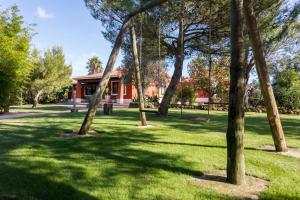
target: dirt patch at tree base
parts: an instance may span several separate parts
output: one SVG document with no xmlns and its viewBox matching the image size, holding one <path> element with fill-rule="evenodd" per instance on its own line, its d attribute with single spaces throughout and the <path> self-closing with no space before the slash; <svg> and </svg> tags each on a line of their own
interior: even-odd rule
<svg viewBox="0 0 300 200">
<path fill-rule="evenodd" d="M 275 147 L 274 145 L 264 145 L 260 147 L 259 150 L 271 152 L 279 154 L 293 157 L 300 158 L 300 149 L 292 148 L 288 148 L 288 151 L 284 152 L 276 152 Z"/>
<path fill-rule="evenodd" d="M 194 118 L 190 119 L 191 121 L 202 122 L 208 122 L 211 120 L 208 118 L 197 117 L 199 118 Z"/>
<path fill-rule="evenodd" d="M 154 126 L 153 125 L 149 125 L 145 126 L 138 125 L 135 127 L 142 129 L 149 128 L 153 128 Z"/>
<path fill-rule="evenodd" d="M 67 131 L 60 133 L 60 136 L 66 138 L 78 138 L 91 137 L 95 137 L 97 133 L 98 132 L 93 131 L 89 131 L 89 133 L 85 135 L 79 135 L 78 132 L 74 131 Z"/>
<path fill-rule="evenodd" d="M 219 193 L 228 196 L 235 198 L 249 200 L 255 200 L 259 199 L 259 196 L 261 192 L 265 190 L 268 186 L 268 182 L 265 180 L 255 177 L 246 175 L 246 184 L 244 185 L 236 185 L 226 182 L 226 171 L 224 170 L 217 170 L 212 172 L 203 174 L 204 175 L 199 175 L 195 176 L 192 178 L 193 182 L 206 188 L 214 190 Z"/>
</svg>

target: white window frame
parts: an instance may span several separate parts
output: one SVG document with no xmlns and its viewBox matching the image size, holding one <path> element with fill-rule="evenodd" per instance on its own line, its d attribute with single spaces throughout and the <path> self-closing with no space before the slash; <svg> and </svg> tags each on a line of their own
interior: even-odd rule
<svg viewBox="0 0 300 200">
<path fill-rule="evenodd" d="M 113 83 L 116 83 L 114 82 L 118 83 L 118 88 L 119 86 L 119 81 L 111 81 L 111 95 L 120 95 L 118 94 L 119 90 L 119 87 L 117 93 L 113 93 Z"/>
</svg>

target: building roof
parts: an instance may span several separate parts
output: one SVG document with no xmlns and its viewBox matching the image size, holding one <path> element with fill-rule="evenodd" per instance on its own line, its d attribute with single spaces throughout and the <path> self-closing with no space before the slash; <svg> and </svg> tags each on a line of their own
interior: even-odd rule
<svg viewBox="0 0 300 200">
<path fill-rule="evenodd" d="M 99 79 L 101 78 L 103 73 L 94 73 L 96 74 L 92 74 L 84 75 L 71 78 L 76 81 L 81 80 Z M 121 69 L 117 69 L 112 72 L 110 77 L 113 78 L 111 77 L 116 78 L 116 77 L 118 78 L 122 77 L 123 73 L 123 70 Z"/>
<path fill-rule="evenodd" d="M 90 74 L 86 75 L 78 76 L 72 78 L 73 82 L 72 82 L 74 86 L 75 83 L 76 85 L 79 80 L 88 80 L 92 81 L 94 80 L 99 81 L 102 77 L 103 74 L 101 73 L 96 73 L 94 74 Z M 115 70 L 113 70 L 110 76 L 110 78 L 120 78 L 125 74 L 127 69 L 125 68 L 118 68 Z M 165 83 L 167 86 L 170 82 L 171 81 L 171 77 L 166 73 L 162 75 L 166 75 L 165 78 Z M 153 83 L 151 84 L 155 84 L 157 83 Z"/>
<path fill-rule="evenodd" d="M 72 79 L 72 84 L 74 84 L 72 85 L 77 84 L 77 80 Z"/>
</svg>

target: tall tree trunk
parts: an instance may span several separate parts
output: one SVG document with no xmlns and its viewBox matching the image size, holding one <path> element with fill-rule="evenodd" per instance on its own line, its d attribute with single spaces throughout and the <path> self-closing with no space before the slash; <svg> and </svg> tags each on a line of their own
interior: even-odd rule
<svg viewBox="0 0 300 200">
<path fill-rule="evenodd" d="M 97 108 L 101 101 L 101 97 L 103 96 L 103 93 L 107 85 L 117 57 L 119 53 L 123 40 L 126 31 L 130 23 L 131 18 L 142 12 L 159 5 L 167 1 L 168 0 L 152 0 L 143 4 L 137 9 L 129 13 L 124 21 L 122 26 L 117 37 L 113 48 L 108 61 L 101 80 L 98 85 L 96 91 L 94 95 L 95 96 L 95 100 L 91 106 L 89 108 L 87 112 L 78 134 L 83 135 L 87 134 L 92 124 Z"/>
<path fill-rule="evenodd" d="M 275 147 L 277 152 L 287 151 L 287 147 L 283 130 L 278 110 L 273 91 L 270 79 L 268 73 L 267 67 L 262 44 L 258 27 L 255 14 L 250 0 L 244 0 L 245 2 L 244 8 L 245 16 L 250 38 L 254 55 L 257 73 L 258 73 L 261 89 L 264 98 L 267 111 L 267 116 L 271 130 L 274 142 Z"/>
<path fill-rule="evenodd" d="M 158 111 L 160 115 L 167 116 L 170 103 L 176 91 L 176 88 L 179 82 L 182 75 L 183 66 L 184 58 L 184 20 L 182 15 L 179 19 L 179 31 L 178 35 L 176 52 L 175 59 L 175 68 L 170 83 L 167 88 L 160 105 Z"/>
<path fill-rule="evenodd" d="M 169 115 L 168 114 L 168 112 L 169 106 L 174 95 L 176 91 L 176 88 L 179 82 L 182 75 L 183 63 L 183 57 L 176 55 L 175 68 L 174 72 L 171 79 L 170 83 L 168 86 L 164 95 L 161 103 L 158 110 L 160 115 L 165 116 Z"/>
<path fill-rule="evenodd" d="M 228 118 L 228 125 L 226 137 L 227 139 L 227 181 L 231 183 L 240 185 L 245 183 L 245 170 L 244 147 L 243 141 L 244 131 L 244 94 L 245 90 L 244 83 L 244 49 L 243 26 L 243 0 L 231 0 L 231 56 L 230 79 L 229 109 Z"/>
<path fill-rule="evenodd" d="M 138 97 L 140 113 L 141 125 L 143 126 L 147 126 L 146 116 L 145 112 L 142 112 L 143 109 L 144 111 L 144 98 L 141 79 L 140 63 L 138 57 L 138 52 L 137 48 L 136 35 L 135 30 L 133 24 L 130 29 L 131 42 L 132 46 L 132 52 L 135 70 L 136 81 Z"/>
<path fill-rule="evenodd" d="M 35 96 L 33 100 L 33 103 L 32 108 L 36 108 L 39 102 L 39 98 L 42 93 L 42 91 L 38 91 L 38 92 Z"/>
</svg>

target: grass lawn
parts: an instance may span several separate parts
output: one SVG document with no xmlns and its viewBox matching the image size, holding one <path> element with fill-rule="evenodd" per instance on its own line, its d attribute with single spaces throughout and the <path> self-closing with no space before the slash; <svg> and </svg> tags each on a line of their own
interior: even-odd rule
<svg viewBox="0 0 300 200">
<path fill-rule="evenodd" d="M 78 130 L 84 117 L 84 113 L 67 113 L 42 115 L 12 119 L 4 119 L 0 121 L 0 200 L 2 195 L 15 195 L 19 199 L 91 199 L 114 199 L 118 200 L 127 199 L 185 200 L 192 199 L 232 199 L 205 188 L 198 184 L 194 183 L 191 176 L 217 169 L 226 169 L 226 144 L 225 135 L 227 120 L 227 112 L 212 112 L 211 123 L 193 122 L 186 119 L 181 119 L 178 111 L 173 110 L 169 118 L 160 118 L 148 113 L 149 124 L 154 125 L 153 128 L 143 129 L 135 128 L 139 124 L 137 110 L 133 109 L 115 111 L 113 116 L 103 116 L 99 113 L 94 121 L 93 129 L 99 133 L 96 137 L 74 138 L 61 138 L 60 133 L 64 131 Z M 277 199 L 295 200 L 300 199 L 300 159 L 252 149 L 265 144 L 272 144 L 272 140 L 265 114 L 248 113 L 246 117 L 245 152 L 247 174 L 257 176 L 270 181 L 268 189 L 262 193 L 261 199 Z M 283 115 L 282 119 L 288 145 L 294 147 L 300 148 L 300 117 Z M 201 111 L 184 111 L 185 116 L 205 116 L 207 112 Z"/>
</svg>

